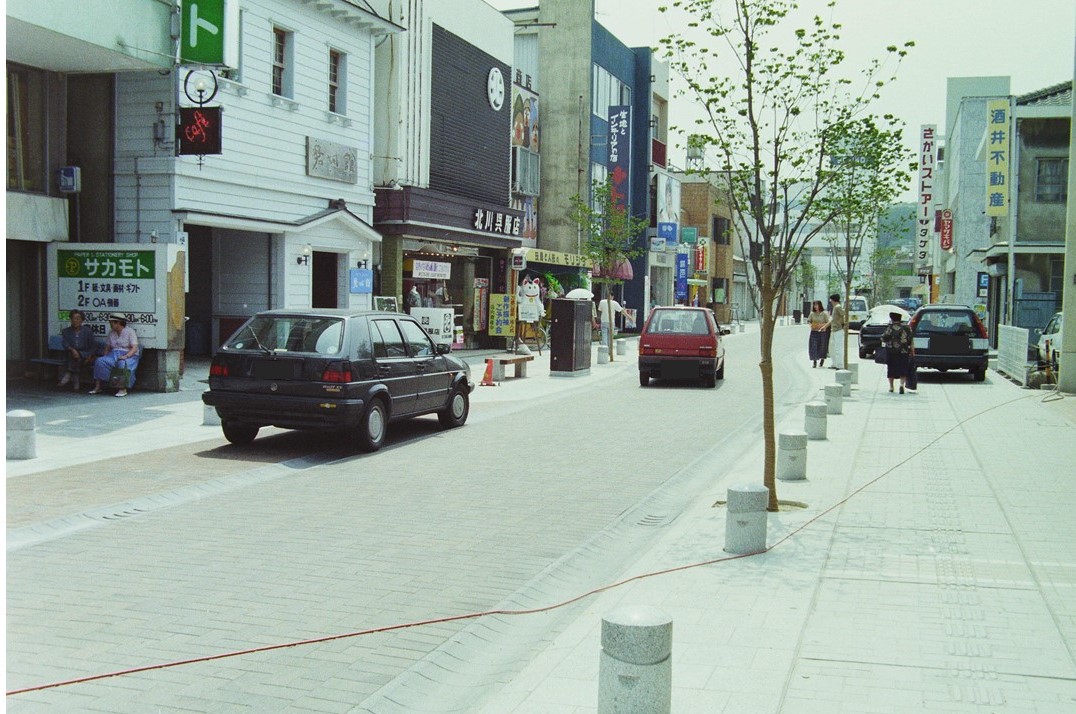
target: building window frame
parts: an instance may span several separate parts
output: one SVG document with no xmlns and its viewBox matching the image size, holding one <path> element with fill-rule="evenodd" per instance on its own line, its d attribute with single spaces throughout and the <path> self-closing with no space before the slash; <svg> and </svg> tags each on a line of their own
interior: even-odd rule
<svg viewBox="0 0 1076 714">
<path fill-rule="evenodd" d="M 293 78 L 294 70 L 294 33 L 282 27 L 273 25 L 273 47 L 271 59 L 271 93 L 277 96 L 292 99 L 294 93 Z"/>
<path fill-rule="evenodd" d="M 330 48 L 328 62 L 328 110 L 332 113 L 340 115 L 347 115 L 347 54 L 339 50 Z"/>
<path fill-rule="evenodd" d="M 1044 157 L 1036 159 L 1035 202 L 1040 203 L 1063 203 L 1067 201 L 1068 157 Z"/>
<path fill-rule="evenodd" d="M 7 172 L 9 190 L 33 192 L 47 192 L 46 175 L 46 137 L 48 129 L 46 98 L 48 94 L 48 77 L 46 72 L 8 63 L 7 72 L 7 133 L 8 137 Z"/>
</svg>

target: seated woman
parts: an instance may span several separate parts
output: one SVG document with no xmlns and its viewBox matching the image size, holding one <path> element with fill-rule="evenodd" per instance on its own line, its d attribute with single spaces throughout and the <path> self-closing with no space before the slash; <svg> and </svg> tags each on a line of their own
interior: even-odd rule
<svg viewBox="0 0 1076 714">
<path fill-rule="evenodd" d="M 82 366 L 93 362 L 96 356 L 96 339 L 91 327 L 84 324 L 85 313 L 78 309 L 73 309 L 69 312 L 70 326 L 63 329 L 61 333 L 65 355 L 65 364 L 63 374 L 57 385 L 63 387 L 73 380 L 73 390 L 80 391 L 80 375 Z"/>
<path fill-rule="evenodd" d="M 115 392 L 115 397 L 125 397 L 135 381 L 135 373 L 139 360 L 139 348 L 137 336 L 134 330 L 128 327 L 126 317 L 119 313 L 111 313 L 108 318 L 110 329 L 106 339 L 104 354 L 95 361 L 93 373 L 95 385 L 89 394 L 99 394 L 102 390 L 102 383 L 107 384 L 112 370 L 120 361 L 130 372 L 129 384 Z"/>
</svg>

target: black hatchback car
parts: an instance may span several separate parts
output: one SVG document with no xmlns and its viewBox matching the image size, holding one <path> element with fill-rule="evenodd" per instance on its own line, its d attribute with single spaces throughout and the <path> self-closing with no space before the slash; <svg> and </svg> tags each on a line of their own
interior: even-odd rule
<svg viewBox="0 0 1076 714">
<path fill-rule="evenodd" d="M 448 353 L 448 346 L 435 344 L 415 319 L 405 314 L 376 311 L 356 311 L 343 309 L 267 311 L 255 315 L 228 339 L 211 362 L 209 390 L 202 395 L 204 403 L 214 407 L 221 419 L 224 436 L 234 444 L 250 443 L 263 425 L 294 429 L 330 429 L 351 432 L 362 451 L 377 451 L 384 442 L 389 422 L 435 412 L 445 429 L 463 425 L 469 414 L 469 396 L 474 387 L 468 364 Z"/>
<path fill-rule="evenodd" d="M 989 340 L 987 330 L 971 307 L 960 305 L 933 304 L 921 307 L 916 311 L 909 324 L 913 331 L 916 367 L 936 369 L 943 372 L 952 369 L 966 369 L 976 381 L 984 381 L 988 364 Z"/>
</svg>

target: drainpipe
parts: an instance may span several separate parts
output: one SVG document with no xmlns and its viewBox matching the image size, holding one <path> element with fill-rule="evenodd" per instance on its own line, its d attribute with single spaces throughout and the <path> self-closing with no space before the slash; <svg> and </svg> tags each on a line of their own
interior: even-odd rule
<svg viewBox="0 0 1076 714">
<path fill-rule="evenodd" d="M 1007 285 L 1008 303 L 1006 307 L 1007 314 L 1005 324 L 1015 326 L 1014 315 L 1015 289 L 1015 255 L 1014 246 L 1017 236 L 1017 217 L 1019 189 L 1019 175 L 1020 143 L 1018 135 L 1018 123 L 1015 113 L 1014 98 L 1010 96 L 1009 101 L 1010 123 L 1010 154 L 1009 203 L 1009 234 L 1007 242 Z"/>
</svg>

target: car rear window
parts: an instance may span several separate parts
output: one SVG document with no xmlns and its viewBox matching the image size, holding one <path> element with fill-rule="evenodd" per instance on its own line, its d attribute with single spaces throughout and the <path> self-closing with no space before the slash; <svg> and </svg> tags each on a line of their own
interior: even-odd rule
<svg viewBox="0 0 1076 714">
<path fill-rule="evenodd" d="M 849 302 L 850 309 L 854 311 L 864 312 L 867 311 L 867 304 L 865 300 L 861 299 L 856 299 L 852 298 Z"/>
<path fill-rule="evenodd" d="M 921 316 L 916 326 L 916 332 L 929 332 L 949 334 L 971 333 L 976 332 L 973 316 L 970 312 L 953 310 L 949 311 L 938 310 L 925 313 Z"/>
<path fill-rule="evenodd" d="M 235 334 L 224 346 L 224 350 L 251 350 L 267 352 L 294 352 L 321 355 L 335 355 L 341 351 L 344 331 L 342 319 L 323 317 L 275 316 L 257 316 Z"/>
<path fill-rule="evenodd" d="M 705 316 L 701 311 L 673 310 L 658 310 L 654 312 L 649 323 L 648 332 L 666 334 L 684 334 L 705 335 L 709 334 L 709 328 Z"/>
</svg>

